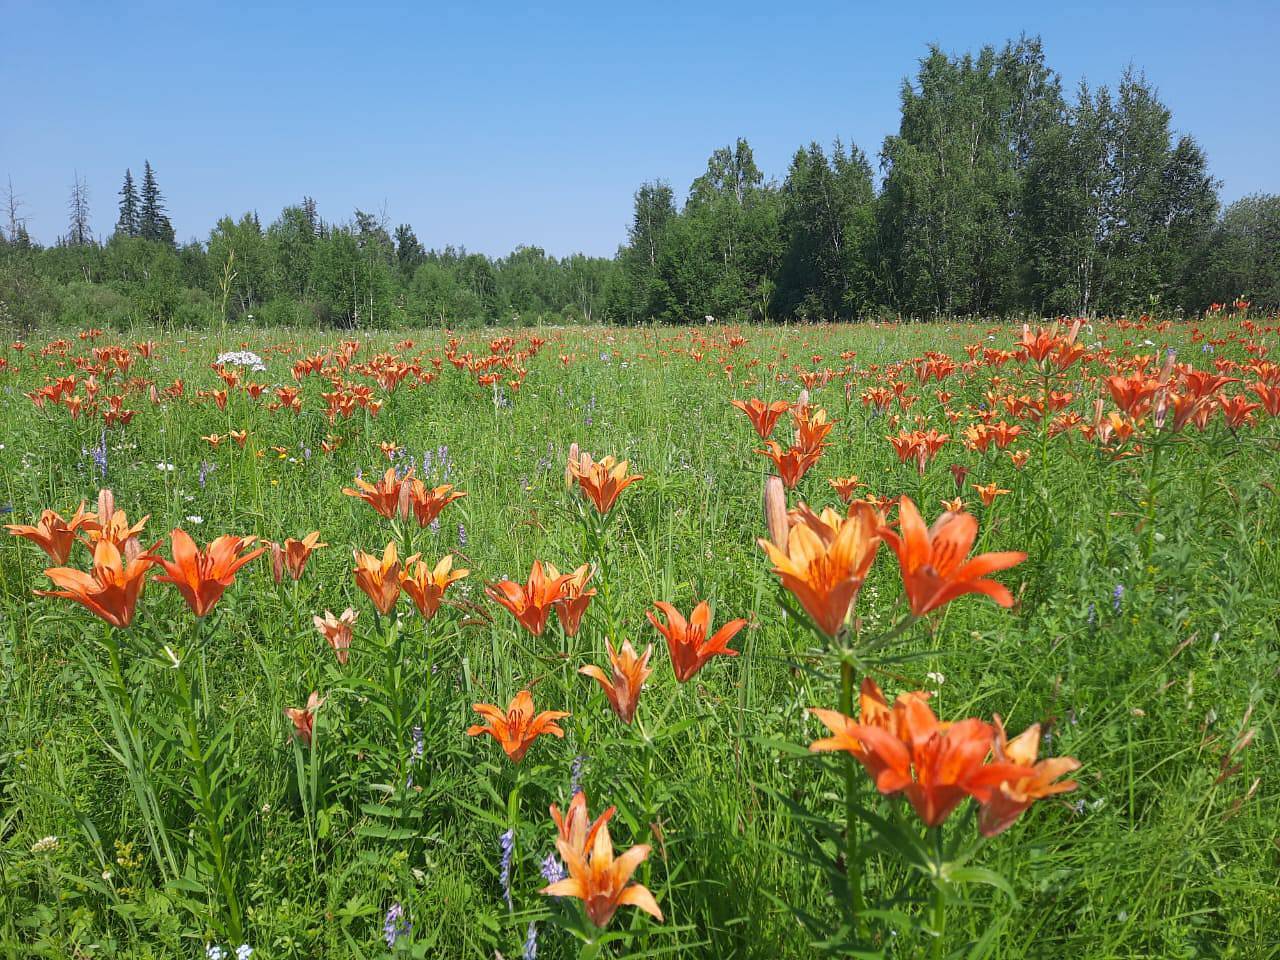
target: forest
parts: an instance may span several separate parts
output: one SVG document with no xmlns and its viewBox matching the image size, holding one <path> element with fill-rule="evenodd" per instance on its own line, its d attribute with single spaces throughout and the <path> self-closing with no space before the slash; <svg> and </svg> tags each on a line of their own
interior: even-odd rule
<svg viewBox="0 0 1280 960">
<path fill-rule="evenodd" d="M 1176 131 L 1170 110 L 1142 74 L 1129 68 L 1114 89 L 1080 83 L 1071 91 L 1047 62 L 1039 39 L 1025 38 L 957 56 L 932 46 L 900 90 L 900 126 L 873 158 L 855 144 L 814 142 L 798 148 L 780 179 L 761 170 L 746 138 L 715 150 L 682 199 L 670 183 L 659 178 L 639 185 L 625 241 L 611 259 L 578 254 L 558 258 L 533 245 L 494 258 L 454 246 L 426 250 L 411 225 L 359 209 L 345 222 L 326 222 L 309 195 L 268 221 L 257 210 L 222 217 L 204 237 L 177 243 L 154 168 L 145 161 L 140 183 L 126 170 L 110 232 L 95 232 L 89 188 L 77 177 L 70 192 L 68 232 L 44 245 L 26 231 L 20 194 L 11 181 L 0 236 L 0 321 L 15 325 L 156 323 L 199 327 L 222 321 L 272 326 L 388 328 L 398 326 L 563 323 L 838 321 L 903 318 L 1198 313 L 1218 303 L 1246 300 L 1261 308 L 1280 306 L 1280 195 L 1250 195 L 1223 208 L 1207 155 L 1192 135 Z"/>
</svg>

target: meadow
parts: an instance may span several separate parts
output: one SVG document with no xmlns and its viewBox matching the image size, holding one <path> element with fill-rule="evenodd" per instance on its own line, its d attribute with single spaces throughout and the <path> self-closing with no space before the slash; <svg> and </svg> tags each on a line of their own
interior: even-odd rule
<svg viewBox="0 0 1280 960">
<path fill-rule="evenodd" d="M 0 954 L 18 957 L 736 957 L 1253 958 L 1280 952 L 1276 683 L 1280 662 L 1280 372 L 1276 318 L 1249 313 L 1246 303 L 1185 322 L 1145 317 L 1037 327 L 994 322 L 767 327 L 544 328 L 368 334 L 278 330 L 29 332 L 1 348 L 0 500 L 13 533 L 0 546 Z"/>
</svg>

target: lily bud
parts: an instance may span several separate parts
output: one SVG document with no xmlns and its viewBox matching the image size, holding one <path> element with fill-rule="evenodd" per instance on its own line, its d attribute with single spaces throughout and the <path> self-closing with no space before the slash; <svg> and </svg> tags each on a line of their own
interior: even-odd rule
<svg viewBox="0 0 1280 960">
<path fill-rule="evenodd" d="M 407 476 L 400 484 L 397 506 L 397 512 L 400 519 L 405 521 L 409 518 L 412 504 L 412 483 Z"/>
<path fill-rule="evenodd" d="M 565 489 L 572 489 L 575 478 L 574 468 L 578 466 L 580 452 L 578 442 L 574 442 L 570 444 L 564 475 Z"/>
<path fill-rule="evenodd" d="M 790 525 L 787 511 L 785 489 L 782 479 L 775 475 L 768 475 L 765 481 L 763 502 L 766 527 L 771 541 L 780 550 L 786 551 Z"/>
<path fill-rule="evenodd" d="M 269 549 L 271 558 L 273 580 L 276 585 L 280 584 L 283 578 L 285 559 L 285 553 L 281 545 L 273 541 L 267 543 Z"/>
<path fill-rule="evenodd" d="M 104 488 L 99 491 L 97 503 L 97 516 L 100 523 L 104 524 L 108 523 L 115 513 L 115 504 L 113 492 L 108 488 Z"/>
</svg>

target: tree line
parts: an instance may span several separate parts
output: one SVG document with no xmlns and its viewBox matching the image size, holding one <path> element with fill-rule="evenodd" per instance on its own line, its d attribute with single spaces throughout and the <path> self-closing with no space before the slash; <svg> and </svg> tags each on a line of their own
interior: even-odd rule
<svg viewBox="0 0 1280 960">
<path fill-rule="evenodd" d="M 954 57 L 933 46 L 902 86 L 900 129 L 881 144 L 876 166 L 856 144 L 811 144 L 796 151 L 781 181 L 765 178 L 745 138 L 715 151 L 681 200 L 667 181 L 648 181 L 637 190 L 626 241 L 613 257 L 552 257 L 532 246 L 495 259 L 454 247 L 427 251 L 412 228 L 359 209 L 344 223 L 325 223 L 311 197 L 285 208 L 265 227 L 256 212 L 221 219 L 204 240 L 176 244 L 154 169 L 145 161 L 140 189 L 128 169 L 119 193 L 117 226 L 104 243 L 89 230 L 89 190 L 77 175 L 72 191 L 68 234 L 47 248 L 29 238 L 10 184 L 7 225 L 0 225 L 0 320 L 95 322 L 133 319 L 198 324 L 214 317 L 270 324 L 395 325 L 563 320 L 573 322 L 852 320 L 882 316 L 1086 315 L 1147 310 L 1195 312 L 1242 296 L 1260 306 L 1280 306 L 1280 196 L 1252 195 L 1221 211 L 1206 155 L 1191 135 L 1175 133 L 1170 112 L 1143 76 L 1127 70 L 1114 90 L 1080 83 L 1069 96 L 1036 39 L 1024 39 Z"/>
</svg>

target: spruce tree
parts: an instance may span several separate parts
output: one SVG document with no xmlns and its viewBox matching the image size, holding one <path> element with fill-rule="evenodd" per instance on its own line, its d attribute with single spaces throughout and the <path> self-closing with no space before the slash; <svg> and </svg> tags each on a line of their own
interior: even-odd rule
<svg viewBox="0 0 1280 960">
<path fill-rule="evenodd" d="M 165 211 L 163 197 L 160 191 L 150 162 L 145 160 L 139 221 L 139 233 L 142 238 L 171 244 L 174 239 L 174 231 Z"/>
<path fill-rule="evenodd" d="M 131 174 L 131 169 L 127 169 L 122 188 L 120 192 L 119 217 L 116 227 L 116 235 L 126 237 L 138 237 L 140 233 L 140 202 L 137 189 Z"/>
</svg>

